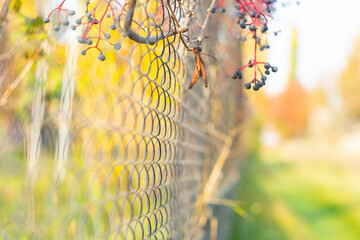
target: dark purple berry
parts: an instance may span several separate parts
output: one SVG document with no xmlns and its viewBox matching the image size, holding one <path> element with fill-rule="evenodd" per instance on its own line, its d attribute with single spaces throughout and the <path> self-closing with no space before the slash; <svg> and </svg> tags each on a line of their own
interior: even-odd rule
<svg viewBox="0 0 360 240">
<path fill-rule="evenodd" d="M 241 70 L 238 69 L 235 74 L 237 75 L 239 79 L 242 79 L 243 78 L 243 74 L 242 74 Z"/>
<path fill-rule="evenodd" d="M 101 54 L 97 56 L 99 57 L 97 57 L 100 61 L 104 61 L 105 60 L 105 56 L 101 53 Z"/>
<path fill-rule="evenodd" d="M 266 32 L 268 29 L 267 25 L 265 25 L 261 30 L 262 33 Z"/>
<path fill-rule="evenodd" d="M 85 43 L 85 41 L 82 37 L 78 36 L 80 37 L 77 37 L 77 41 L 80 43 Z"/>
<path fill-rule="evenodd" d="M 254 25 L 250 25 L 249 28 L 250 31 L 256 31 L 256 26 Z"/>
<path fill-rule="evenodd" d="M 244 85 L 245 89 L 250 89 L 251 88 L 251 84 L 249 83 L 245 83 Z"/>
<path fill-rule="evenodd" d="M 115 43 L 114 46 L 115 51 L 116 50 L 119 50 L 121 47 L 121 43 L 117 42 L 119 43 Z"/>
<path fill-rule="evenodd" d="M 271 68 L 272 72 L 277 72 L 278 71 L 278 67 L 274 66 L 272 67 Z"/>
</svg>

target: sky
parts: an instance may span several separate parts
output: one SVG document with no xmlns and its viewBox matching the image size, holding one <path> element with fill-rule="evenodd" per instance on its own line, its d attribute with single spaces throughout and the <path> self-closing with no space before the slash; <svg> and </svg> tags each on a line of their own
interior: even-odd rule
<svg viewBox="0 0 360 240">
<path fill-rule="evenodd" d="M 284 8 L 278 6 L 274 19 L 269 26 L 270 29 L 278 29 L 282 31 L 277 37 L 269 35 L 270 47 L 268 54 L 270 63 L 279 67 L 279 72 L 270 76 L 266 91 L 270 94 L 275 94 L 280 92 L 285 88 L 288 74 L 291 43 L 293 28 L 296 27 L 298 32 L 298 59 L 297 78 L 307 89 L 311 89 L 320 84 L 331 83 L 334 87 L 338 76 L 346 66 L 357 36 L 360 36 L 360 15 L 358 12 L 360 8 L 360 0 L 344 0 L 340 1 L 332 0 L 300 0 L 300 5 L 293 4 Z"/>
</svg>

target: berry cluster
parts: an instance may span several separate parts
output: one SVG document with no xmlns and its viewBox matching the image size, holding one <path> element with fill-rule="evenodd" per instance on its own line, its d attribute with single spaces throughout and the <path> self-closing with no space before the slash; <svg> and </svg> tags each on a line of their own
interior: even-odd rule
<svg viewBox="0 0 360 240">
<path fill-rule="evenodd" d="M 115 50 L 119 50 L 121 47 L 121 43 L 119 42 L 112 43 L 110 40 L 111 36 L 109 33 L 105 32 L 102 25 L 103 25 L 105 19 L 111 19 L 112 23 L 109 30 L 116 30 L 117 28 L 115 24 L 115 11 L 114 6 L 120 9 L 120 13 L 116 13 L 119 15 L 123 14 L 125 10 L 126 3 L 122 4 L 117 0 L 93 0 L 95 1 L 86 0 L 85 3 L 86 7 L 86 11 L 84 15 L 79 18 L 75 20 L 74 24 L 69 27 L 75 31 L 78 27 L 82 27 L 82 35 L 77 38 L 78 42 L 82 44 L 89 45 L 86 49 L 81 51 L 81 55 L 86 55 L 87 51 L 91 49 L 97 49 L 99 52 L 98 59 L 104 62 L 105 57 L 102 51 L 99 47 L 100 41 L 104 41 L 113 46 Z M 60 30 L 61 25 L 66 26 L 70 26 L 69 17 L 75 15 L 75 11 L 62 8 L 66 0 L 63 0 L 58 7 L 51 11 L 48 16 L 44 18 L 44 23 L 49 23 L 52 15 L 56 13 L 57 15 L 58 22 L 54 29 L 56 32 Z M 61 17 L 61 13 L 65 14 L 65 19 Z M 96 34 L 92 34 L 94 29 L 97 30 Z M 92 9 L 90 6 L 94 1 Z M 103 7 L 100 5 L 104 5 Z"/>
<path fill-rule="evenodd" d="M 260 80 L 256 79 L 256 78 L 249 82 L 244 84 L 244 86 L 246 89 L 250 89 L 252 83 L 254 84 L 253 89 L 253 90 L 257 91 L 266 84 L 267 77 L 266 75 L 270 75 L 270 68 L 272 72 L 277 72 L 278 70 L 279 69 L 275 66 L 271 66 L 270 63 L 266 62 L 267 63 L 258 62 L 258 64 L 263 64 L 265 71 L 264 70 L 265 75 L 262 74 L 262 72 L 259 68 L 258 70 L 261 74 L 261 78 Z M 242 73 L 240 69 L 238 69 L 232 78 L 235 79 L 242 79 L 243 77 Z M 248 65 L 244 66 L 243 68 L 247 67 L 251 68 L 255 65 L 250 61 Z"/>
<path fill-rule="evenodd" d="M 240 28 L 245 30 L 246 32 L 245 36 L 239 38 L 245 42 L 249 34 L 254 41 L 254 57 L 249 61 L 247 65 L 238 68 L 232 78 L 235 79 L 242 79 L 243 77 L 242 70 L 246 68 L 254 68 L 254 78 L 249 82 L 244 84 L 245 89 L 250 89 L 253 83 L 253 90 L 257 91 L 264 85 L 268 75 L 270 74 L 270 68 L 272 72 L 277 72 L 278 68 L 275 66 L 271 66 L 270 63 L 261 62 L 257 60 L 257 50 L 263 50 L 270 47 L 267 43 L 268 22 L 268 18 L 271 18 L 271 13 L 273 9 L 272 5 L 276 0 L 235 0 L 236 4 L 235 6 L 237 11 L 237 17 Z M 261 74 L 261 79 L 256 79 L 259 73 Z M 262 64 L 264 68 L 264 74 L 260 67 Z M 262 38 L 266 40 L 262 41 Z M 263 41 L 266 44 L 262 44 Z M 277 33 L 275 31 L 275 36 Z"/>
<path fill-rule="evenodd" d="M 225 13 L 226 9 L 224 7 L 224 3 L 223 1 L 225 0 L 219 0 L 218 4 L 214 7 L 213 7 L 210 9 L 207 10 L 211 12 L 211 13 L 215 13 L 217 11 L 215 10 L 219 8 L 219 10 L 221 13 Z"/>
</svg>

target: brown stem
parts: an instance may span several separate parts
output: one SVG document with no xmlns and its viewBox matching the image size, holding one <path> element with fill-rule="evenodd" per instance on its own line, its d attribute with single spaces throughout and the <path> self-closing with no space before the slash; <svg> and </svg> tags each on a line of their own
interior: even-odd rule
<svg viewBox="0 0 360 240">
<path fill-rule="evenodd" d="M 133 17 L 135 9 L 137 2 L 137 0 L 129 0 L 128 9 L 125 20 L 125 35 L 127 36 L 134 41 L 138 43 L 144 43 L 152 45 L 161 40 L 168 37 L 178 34 L 180 31 L 183 32 L 187 31 L 187 28 L 173 31 L 166 34 L 163 33 L 157 34 L 154 36 L 149 36 L 145 37 L 141 36 L 133 31 L 131 27 L 131 25 L 133 21 Z M 121 19 L 117 20 L 120 21 L 120 20 Z"/>
<path fill-rule="evenodd" d="M 208 24 L 211 13 L 211 10 L 215 5 L 216 0 L 212 0 L 212 1 L 207 11 L 207 14 L 205 20 L 201 29 L 201 31 L 197 39 L 198 42 L 201 43 L 203 39 L 204 35 L 204 32 L 207 25 Z"/>
<path fill-rule="evenodd" d="M 19 75 L 11 84 L 6 90 L 4 94 L 0 99 L 0 106 L 2 106 L 6 104 L 9 97 L 14 90 L 20 83 L 25 77 L 30 70 L 33 65 L 35 61 L 34 59 L 29 61 L 25 67 Z"/>
</svg>

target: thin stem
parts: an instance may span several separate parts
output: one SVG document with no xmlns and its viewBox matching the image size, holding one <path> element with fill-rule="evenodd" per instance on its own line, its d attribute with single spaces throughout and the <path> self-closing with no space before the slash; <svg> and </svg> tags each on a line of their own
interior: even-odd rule
<svg viewBox="0 0 360 240">
<path fill-rule="evenodd" d="M 201 43 L 203 39 L 204 35 L 205 29 L 209 21 L 210 16 L 211 12 L 211 10 L 215 5 L 216 0 L 212 0 L 212 1 L 209 8 L 202 27 L 199 35 L 197 39 L 198 42 Z"/>
<path fill-rule="evenodd" d="M 137 2 L 137 0 L 129 0 L 128 9 L 127 14 L 125 20 L 125 35 L 129 37 L 132 40 L 139 43 L 146 43 L 152 45 L 161 40 L 168 37 L 173 36 L 179 33 L 180 31 L 177 31 L 169 32 L 165 36 L 161 31 L 161 33 L 154 36 L 143 37 L 139 35 L 132 30 L 131 25 L 133 21 L 133 17 L 135 9 Z M 182 28 L 181 29 L 180 27 L 181 32 L 186 32 L 188 29 L 187 25 Z M 118 24 L 120 25 L 119 20 L 120 22 L 120 17 L 118 20 Z"/>
<path fill-rule="evenodd" d="M 255 42 L 254 40 L 255 44 L 254 57 L 254 68 L 255 74 L 254 72 L 254 77 L 256 80 L 257 73 L 256 66 L 255 64 L 257 60 L 257 30 L 256 29 L 254 35 L 255 39 Z"/>
</svg>

